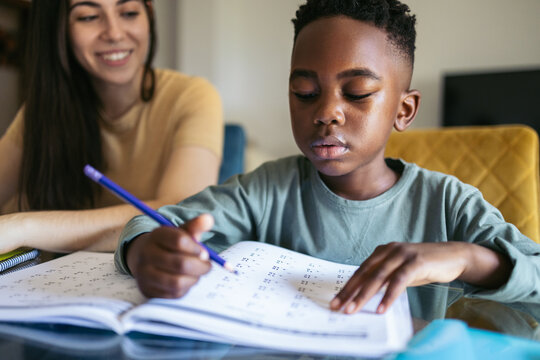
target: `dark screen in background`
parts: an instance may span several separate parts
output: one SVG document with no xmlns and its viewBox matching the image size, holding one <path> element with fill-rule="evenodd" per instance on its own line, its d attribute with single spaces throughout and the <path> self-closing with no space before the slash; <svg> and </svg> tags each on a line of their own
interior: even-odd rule
<svg viewBox="0 0 540 360">
<path fill-rule="evenodd" d="M 523 70 L 515 71 L 484 73 L 454 74 L 448 74 L 444 76 L 443 115 L 443 126 L 493 125 L 506 124 L 527 124 L 540 133 L 540 70 Z"/>
</svg>

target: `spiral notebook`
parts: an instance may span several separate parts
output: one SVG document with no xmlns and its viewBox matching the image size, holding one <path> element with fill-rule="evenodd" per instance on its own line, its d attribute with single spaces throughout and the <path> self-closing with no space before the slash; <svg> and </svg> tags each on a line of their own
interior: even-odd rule
<svg viewBox="0 0 540 360">
<path fill-rule="evenodd" d="M 0 273 L 16 266 L 26 261 L 34 259 L 39 255 L 39 251 L 36 249 L 24 248 L 20 248 L 7 253 L 0 254 Z"/>
</svg>

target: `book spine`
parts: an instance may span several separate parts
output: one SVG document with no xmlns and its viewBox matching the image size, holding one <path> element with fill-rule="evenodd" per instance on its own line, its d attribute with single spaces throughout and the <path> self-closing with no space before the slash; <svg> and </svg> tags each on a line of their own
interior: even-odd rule
<svg viewBox="0 0 540 360">
<path fill-rule="evenodd" d="M 34 249 L 30 251 L 22 254 L 11 257 L 11 258 L 0 261 L 0 272 L 1 272 L 12 267 L 17 265 L 25 261 L 36 258 L 39 254 L 39 251 L 36 249 Z"/>
</svg>

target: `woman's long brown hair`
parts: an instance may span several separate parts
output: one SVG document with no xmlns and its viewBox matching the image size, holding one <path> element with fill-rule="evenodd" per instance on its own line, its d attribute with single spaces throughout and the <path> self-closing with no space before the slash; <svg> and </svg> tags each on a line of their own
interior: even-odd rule
<svg viewBox="0 0 540 360">
<path fill-rule="evenodd" d="M 95 206 L 95 199 L 100 189 L 84 176 L 83 170 L 84 164 L 89 164 L 105 172 L 106 166 L 102 152 L 100 131 L 98 123 L 101 105 L 99 97 L 93 87 L 89 76 L 76 60 L 71 49 L 68 32 L 70 0 L 42 0 L 32 2 L 31 8 L 29 36 L 27 40 L 26 65 L 26 94 L 24 114 L 23 150 L 21 170 L 19 181 L 19 210 L 73 210 L 91 208 Z M 141 98 L 145 101 L 149 101 L 153 95 L 155 84 L 155 75 L 151 66 L 155 52 L 156 38 L 153 10 L 151 1 L 144 1 L 150 24 L 150 44 L 147 58 L 144 65 L 144 74 L 141 86 Z"/>
</svg>

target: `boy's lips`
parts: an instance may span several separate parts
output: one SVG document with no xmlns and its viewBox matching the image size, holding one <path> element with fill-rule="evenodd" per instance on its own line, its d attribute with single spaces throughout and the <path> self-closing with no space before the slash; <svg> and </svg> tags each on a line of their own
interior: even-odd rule
<svg viewBox="0 0 540 360">
<path fill-rule="evenodd" d="M 323 137 L 316 140 L 310 146 L 315 155 L 319 158 L 329 160 L 338 158 L 345 154 L 348 150 L 348 147 L 345 141 L 343 141 L 340 137 L 336 136 L 326 136 L 328 137 Z"/>
</svg>

